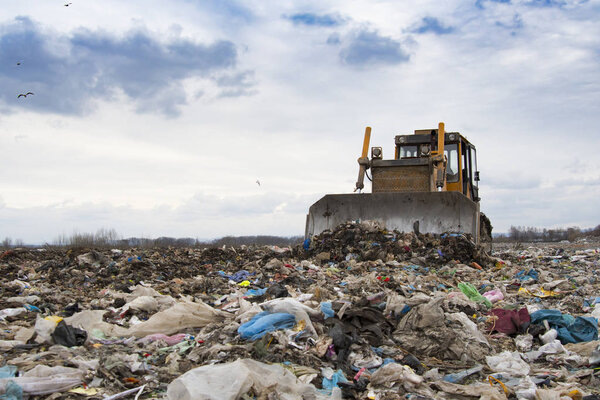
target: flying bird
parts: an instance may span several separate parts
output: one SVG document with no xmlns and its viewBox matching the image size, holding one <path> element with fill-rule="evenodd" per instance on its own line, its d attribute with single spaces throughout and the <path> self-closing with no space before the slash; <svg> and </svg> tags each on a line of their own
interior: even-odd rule
<svg viewBox="0 0 600 400">
<path fill-rule="evenodd" d="M 257 178 L 256 183 L 259 185 L 257 186 L 261 186 L 261 184 L 259 180 Z"/>
<path fill-rule="evenodd" d="M 18 98 L 22 97 L 26 97 L 25 98 L 29 95 L 34 95 L 34 93 L 32 92 L 28 92 L 24 94 L 22 93 L 17 96 Z"/>
<path fill-rule="evenodd" d="M 73 3 L 68 3 L 64 4 L 65 7 L 67 7 L 71 5 Z"/>
<path fill-rule="evenodd" d="M 17 66 L 21 65 L 21 62 L 17 62 L 16 64 Z"/>
</svg>

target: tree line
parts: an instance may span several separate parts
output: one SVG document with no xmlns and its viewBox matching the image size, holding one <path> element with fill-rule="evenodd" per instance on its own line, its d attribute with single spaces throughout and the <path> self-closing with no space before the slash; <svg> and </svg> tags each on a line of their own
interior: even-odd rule
<svg viewBox="0 0 600 400">
<path fill-rule="evenodd" d="M 520 226 L 511 226 L 508 233 L 504 234 L 494 234 L 494 241 L 501 242 L 557 242 L 565 240 L 572 242 L 585 237 L 600 237 L 600 224 L 594 228 L 582 229 L 578 227 L 558 228 L 551 229 Z"/>
<path fill-rule="evenodd" d="M 293 236 L 287 237 L 268 235 L 240 236 L 227 236 L 216 239 L 204 240 L 189 237 L 179 238 L 171 237 L 145 238 L 132 237 L 124 238 L 114 229 L 100 229 L 94 233 L 82 233 L 76 232 L 70 235 L 64 234 L 58 236 L 50 243 L 46 243 L 44 246 L 78 248 L 129 248 L 133 247 L 144 248 L 187 247 L 197 247 L 201 248 L 212 247 L 252 245 L 274 245 L 282 247 L 296 245 L 302 243 L 304 236 Z M 13 240 L 7 237 L 0 244 L 0 249 L 7 249 L 19 247 L 29 247 L 21 240 Z"/>
</svg>

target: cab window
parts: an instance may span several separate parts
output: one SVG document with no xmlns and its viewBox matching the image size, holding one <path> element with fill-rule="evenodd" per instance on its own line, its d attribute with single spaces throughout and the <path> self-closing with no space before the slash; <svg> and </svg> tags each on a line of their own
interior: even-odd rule
<svg viewBox="0 0 600 400">
<path fill-rule="evenodd" d="M 451 144 L 446 144 L 444 148 L 444 153 L 447 159 L 447 166 L 446 173 L 447 171 L 446 178 L 447 182 L 459 182 L 459 166 L 458 143 L 453 143 Z"/>
<path fill-rule="evenodd" d="M 414 145 L 416 146 L 401 146 L 400 149 L 400 158 L 411 158 L 418 157 L 418 146 Z"/>
<path fill-rule="evenodd" d="M 477 169 L 477 163 L 476 152 L 475 148 L 471 147 L 470 152 L 471 150 L 471 157 L 472 167 L 472 171 L 474 171 L 474 175 L 478 170 Z M 474 180 L 473 184 L 476 186 L 478 186 L 478 182 Z"/>
</svg>

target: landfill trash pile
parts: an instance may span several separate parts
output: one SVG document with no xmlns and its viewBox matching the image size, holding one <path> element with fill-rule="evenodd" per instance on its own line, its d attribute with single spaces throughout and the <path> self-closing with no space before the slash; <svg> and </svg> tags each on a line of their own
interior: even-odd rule
<svg viewBox="0 0 600 400">
<path fill-rule="evenodd" d="M 19 399 L 36 396 L 53 399 L 103 398 L 232 399 L 588 399 L 600 399 L 600 344 L 597 325 L 600 317 L 600 243 L 557 244 L 523 248 L 505 246 L 489 254 L 463 234 L 437 235 L 390 232 L 369 222 L 348 223 L 314 237 L 293 249 L 276 247 L 129 249 L 13 249 L 1 253 L 0 348 L 0 399 Z"/>
</svg>

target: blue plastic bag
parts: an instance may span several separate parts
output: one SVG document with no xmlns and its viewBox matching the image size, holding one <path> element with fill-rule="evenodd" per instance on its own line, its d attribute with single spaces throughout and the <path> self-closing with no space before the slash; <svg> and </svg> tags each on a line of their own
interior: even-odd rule
<svg viewBox="0 0 600 400">
<path fill-rule="evenodd" d="M 13 365 L 7 365 L 0 367 L 0 378 L 11 378 L 16 376 L 17 371 L 17 367 Z"/>
<path fill-rule="evenodd" d="M 518 273 L 517 273 L 515 277 L 522 281 L 529 281 L 527 280 L 537 281 L 539 277 L 539 273 L 534 269 L 531 269 L 528 271 L 523 270 Z"/>
<path fill-rule="evenodd" d="M 262 288 L 264 289 L 250 289 L 244 294 L 247 296 L 261 296 L 265 294 L 267 290 L 267 288 Z"/>
<path fill-rule="evenodd" d="M 311 241 L 310 238 L 308 238 L 304 240 L 303 245 L 303 249 L 305 250 L 309 250 L 310 245 Z"/>
<path fill-rule="evenodd" d="M 341 370 L 337 370 L 330 379 L 323 377 L 322 386 L 322 392 L 323 392 L 329 395 L 332 393 L 333 388 L 338 387 L 338 383 L 347 383 L 349 382 L 346 378 Z"/>
<path fill-rule="evenodd" d="M 23 389 L 17 384 L 13 381 L 9 381 L 6 386 L 6 390 L 4 394 L 0 395 L 0 400 L 23 400 Z"/>
<path fill-rule="evenodd" d="M 335 314 L 332 308 L 332 303 L 330 302 L 323 302 L 321 303 L 320 304 L 320 309 L 321 311 L 324 315 L 326 319 L 328 318 L 332 318 L 336 315 Z"/>
<path fill-rule="evenodd" d="M 253 340 L 257 340 L 269 332 L 282 329 L 286 329 L 294 327 L 296 323 L 295 316 L 288 313 L 276 313 L 262 312 L 253 317 L 252 319 L 239 327 L 238 332 L 242 339 Z"/>
</svg>

